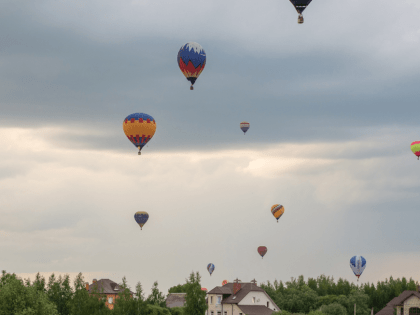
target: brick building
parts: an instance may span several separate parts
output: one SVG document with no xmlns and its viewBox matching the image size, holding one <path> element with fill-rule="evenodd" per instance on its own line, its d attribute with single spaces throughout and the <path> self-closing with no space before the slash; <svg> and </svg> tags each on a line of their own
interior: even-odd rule
<svg viewBox="0 0 420 315">
<path fill-rule="evenodd" d="M 86 283 L 86 289 L 90 293 L 96 292 L 98 293 L 105 294 L 106 296 L 106 303 L 105 303 L 108 308 L 112 310 L 114 308 L 114 304 L 116 299 L 118 295 L 118 293 L 122 292 L 123 290 L 117 283 L 109 279 L 102 279 L 98 281 L 95 279 L 93 279 L 93 283 L 91 284 Z M 130 291 L 131 295 L 132 297 L 134 293 Z"/>
</svg>

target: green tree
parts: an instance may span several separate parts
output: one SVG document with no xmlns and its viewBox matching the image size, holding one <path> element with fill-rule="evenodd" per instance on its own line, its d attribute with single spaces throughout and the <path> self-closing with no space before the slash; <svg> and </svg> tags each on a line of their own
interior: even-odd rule
<svg viewBox="0 0 420 315">
<path fill-rule="evenodd" d="M 146 302 L 149 304 L 156 305 L 161 307 L 165 307 L 165 297 L 162 292 L 159 291 L 158 287 L 158 283 L 159 282 L 155 281 L 152 288 L 152 292 L 148 297 Z"/>
<path fill-rule="evenodd" d="M 200 283 L 201 277 L 198 272 L 191 272 L 189 279 L 186 280 L 187 293 L 185 299 L 185 306 L 184 311 L 185 315 L 204 315 L 208 307 L 205 300 L 206 296 L 205 292 L 201 290 L 201 285 Z"/>
<path fill-rule="evenodd" d="M 127 284 L 126 278 L 125 275 L 122 279 L 122 283 L 120 284 L 121 292 L 119 292 L 115 302 L 113 313 L 117 315 L 126 315 L 135 314 L 136 310 L 134 300 L 130 290 Z"/>
<path fill-rule="evenodd" d="M 173 308 L 168 308 L 171 314 L 172 315 L 184 315 L 184 311 L 185 307 L 171 307 Z"/>
<path fill-rule="evenodd" d="M 105 304 L 106 297 L 100 292 L 95 289 L 90 294 L 86 289 L 84 279 L 82 273 L 79 273 L 74 282 L 75 291 L 72 299 L 69 303 L 70 315 L 100 315 L 108 314 L 110 311 Z"/>
<path fill-rule="evenodd" d="M 179 284 L 179 285 L 171 287 L 170 289 L 169 287 L 168 293 L 187 293 L 187 284 L 182 284 L 184 285 Z"/>
<path fill-rule="evenodd" d="M 326 315 L 347 315 L 347 311 L 345 307 L 338 303 L 334 303 L 327 305 L 323 305 L 320 310 L 323 313 Z"/>
<path fill-rule="evenodd" d="M 34 286 L 26 286 L 23 280 L 19 278 L 14 274 L 9 274 L 4 271 L 3 270 L 0 282 L 0 315 L 7 315 L 11 314 L 20 315 L 59 315 L 55 305 L 48 299 L 46 293 Z M 26 281 L 27 284 L 30 281 Z"/>
<path fill-rule="evenodd" d="M 301 289 L 293 288 L 291 289 L 287 288 L 284 293 L 279 300 L 280 305 L 276 303 L 280 308 L 288 311 L 294 313 L 308 313 L 316 308 L 318 301 L 318 296 L 316 292 L 311 289 L 305 284 Z"/>
<path fill-rule="evenodd" d="M 69 304 L 73 296 L 73 292 L 71 288 L 70 283 L 69 275 L 66 275 L 64 278 L 60 275 L 57 279 L 53 273 L 49 278 L 47 286 L 47 295 L 50 301 L 55 304 L 60 315 L 69 315 L 70 311 Z"/>
</svg>

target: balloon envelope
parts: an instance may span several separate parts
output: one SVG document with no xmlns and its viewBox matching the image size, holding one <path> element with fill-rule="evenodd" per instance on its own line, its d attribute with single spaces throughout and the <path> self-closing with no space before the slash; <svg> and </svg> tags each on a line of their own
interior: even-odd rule
<svg viewBox="0 0 420 315">
<path fill-rule="evenodd" d="M 144 211 L 139 211 L 135 213 L 134 218 L 136 222 L 137 222 L 141 229 L 147 221 L 149 217 L 148 213 Z"/>
<path fill-rule="evenodd" d="M 283 206 L 279 204 L 278 204 L 271 206 L 271 212 L 273 215 L 277 220 L 277 222 L 284 213 L 285 210 Z"/>
<path fill-rule="evenodd" d="M 199 76 L 202 72 L 206 64 L 206 54 L 202 46 L 195 42 L 189 42 L 180 48 L 177 58 L 178 64 L 180 69 L 184 75 L 191 84 L 191 88 Z"/>
<path fill-rule="evenodd" d="M 350 260 L 350 266 L 356 277 L 359 279 L 360 276 L 363 272 L 366 266 L 366 260 L 364 257 L 360 256 L 353 256 Z"/>
<path fill-rule="evenodd" d="M 411 144 L 411 149 L 414 154 L 419 158 L 420 156 L 420 141 L 416 141 Z"/>
<path fill-rule="evenodd" d="M 123 129 L 125 134 L 130 141 L 140 150 L 148 143 L 155 133 L 156 129 L 156 123 L 155 119 L 151 116 L 147 114 L 141 113 L 135 113 L 126 117 L 123 123 Z"/>
<path fill-rule="evenodd" d="M 222 282 L 222 286 L 223 286 L 229 282 L 227 280 L 223 280 Z"/>
<path fill-rule="evenodd" d="M 264 256 L 267 252 L 267 247 L 263 246 L 259 246 L 261 247 L 258 247 L 258 252 L 263 258 Z"/>
<path fill-rule="evenodd" d="M 210 274 L 211 276 L 215 268 L 214 264 L 210 263 L 209 263 L 207 267 L 207 269 Z"/>
<path fill-rule="evenodd" d="M 250 126 L 251 125 L 247 122 L 241 122 L 240 124 L 240 128 L 244 133 L 245 134 L 248 130 Z"/>
<path fill-rule="evenodd" d="M 207 288 L 201 288 L 202 291 L 206 291 L 207 292 L 208 291 Z"/>
<path fill-rule="evenodd" d="M 310 3 L 313 0 L 290 0 L 290 1 L 294 6 L 297 12 L 300 14 L 303 12 Z"/>
</svg>

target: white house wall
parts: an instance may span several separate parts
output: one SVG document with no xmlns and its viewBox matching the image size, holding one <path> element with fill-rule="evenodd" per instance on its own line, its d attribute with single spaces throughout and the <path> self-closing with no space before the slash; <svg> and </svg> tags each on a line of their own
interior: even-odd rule
<svg viewBox="0 0 420 315">
<path fill-rule="evenodd" d="M 405 301 L 404 302 L 404 315 L 409 315 L 409 309 L 415 307 L 416 307 L 420 308 L 420 300 L 418 297 L 414 296 L 411 297 Z"/>
<path fill-rule="evenodd" d="M 273 304 L 264 292 L 258 291 L 251 291 L 237 304 L 240 305 L 260 305 L 267 306 L 267 302 L 269 302 L 269 308 L 277 312 L 280 310 L 273 305 Z M 253 303 L 253 297 L 255 297 L 255 303 Z"/>
</svg>

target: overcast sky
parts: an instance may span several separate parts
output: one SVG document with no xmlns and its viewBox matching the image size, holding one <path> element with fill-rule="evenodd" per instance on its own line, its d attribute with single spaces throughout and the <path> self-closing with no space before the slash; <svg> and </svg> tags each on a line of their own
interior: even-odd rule
<svg viewBox="0 0 420 315">
<path fill-rule="evenodd" d="M 304 13 L 305 23 L 298 26 L 296 12 L 289 0 L 120 0 L 42 0 L 36 1 L 2 0 L 0 6 L 0 269 L 33 279 L 35 272 L 70 274 L 84 273 L 86 281 L 107 277 L 119 283 L 124 274 L 132 287 L 140 280 L 147 294 L 156 279 L 162 291 L 183 282 L 193 270 L 202 274 L 202 286 L 209 289 L 238 277 L 243 281 L 287 280 L 296 276 L 315 277 L 324 274 L 356 281 L 348 262 L 353 255 L 364 255 L 368 265 L 360 281 L 376 282 L 391 276 L 420 278 L 420 250 L 419 233 L 420 163 L 410 150 L 411 142 L 420 140 L 419 112 L 420 78 L 420 4 L 418 0 L 314 0 Z M 158 131 L 140 156 L 122 132 L 123 118 L 137 111 L 154 116 Z M 193 40 L 202 45 L 207 54 L 207 65 L 192 91 L 175 61 L 179 47 Z M 148 211 L 150 218 L 141 232 L 133 217 L 136 211 Z M 270 212 L 271 205 L 280 203 L 286 210 L 278 225 Z M 244 119 L 252 124 L 245 137 L 238 126 Z M 269 248 L 263 260 L 256 251 L 260 244 Z M 211 278 L 206 269 L 208 262 L 217 266 Z"/>
</svg>

